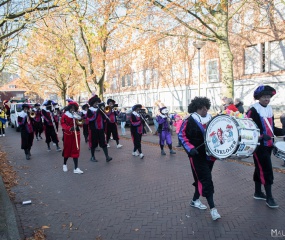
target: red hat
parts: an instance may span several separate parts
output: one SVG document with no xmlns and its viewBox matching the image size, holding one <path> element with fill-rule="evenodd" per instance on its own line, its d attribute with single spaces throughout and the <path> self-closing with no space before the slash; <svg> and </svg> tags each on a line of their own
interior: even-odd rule
<svg viewBox="0 0 285 240">
<path fill-rule="evenodd" d="M 78 103 L 74 101 L 70 101 L 68 104 L 68 106 L 75 105 L 78 109 L 79 107 Z"/>
</svg>

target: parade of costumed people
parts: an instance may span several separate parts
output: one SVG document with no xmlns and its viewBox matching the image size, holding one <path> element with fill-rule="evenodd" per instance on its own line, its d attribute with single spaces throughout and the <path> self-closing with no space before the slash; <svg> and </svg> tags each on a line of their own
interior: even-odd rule
<svg viewBox="0 0 285 240">
<path fill-rule="evenodd" d="M 62 117 L 61 120 L 61 125 L 63 130 L 64 137 L 63 146 L 63 150 L 62 154 L 64 158 L 63 169 L 64 172 L 68 172 L 67 161 L 69 157 L 73 158 L 74 165 L 74 169 L 73 172 L 77 174 L 82 174 L 83 172 L 78 166 L 78 160 L 80 153 L 80 128 L 83 124 L 79 121 L 83 121 L 82 120 L 81 116 L 77 113 L 79 106 L 74 100 L 73 102 L 69 102 L 68 106 L 66 107 L 65 112 Z"/>
<path fill-rule="evenodd" d="M 23 102 L 22 106 L 22 110 L 18 115 L 18 123 L 20 128 L 21 136 L 21 149 L 23 149 L 25 153 L 26 159 L 26 160 L 30 160 L 31 156 L 31 149 L 33 144 L 34 134 L 33 128 L 34 122 L 33 118 L 31 118 L 30 113 L 31 113 L 30 108 L 32 107 L 28 104 Z"/>
<path fill-rule="evenodd" d="M 94 96 L 90 98 L 88 102 L 90 107 L 87 111 L 87 119 L 89 123 L 89 147 L 91 150 L 91 156 L 90 161 L 94 162 L 98 162 L 98 161 L 95 157 L 95 150 L 98 146 L 98 145 L 102 148 L 106 158 L 106 162 L 110 162 L 113 158 L 109 156 L 108 151 L 104 129 L 105 131 L 105 123 L 107 116 L 103 109 L 101 108 L 104 108 L 104 104 L 99 104 L 101 103 L 101 99 L 96 95 L 94 95 Z"/>
<path fill-rule="evenodd" d="M 8 120 L 7 121 L 7 116 L 4 109 L 0 107 L 0 137 L 5 137 L 5 130 L 6 124 Z"/>
<path fill-rule="evenodd" d="M 50 143 L 53 142 L 56 146 L 56 151 L 61 151 L 61 148 L 59 147 L 58 132 L 56 125 L 55 118 L 54 110 L 53 105 L 54 107 L 54 102 L 51 100 L 47 100 L 43 103 L 42 116 L 44 120 L 44 130 L 46 139 L 47 147 L 47 151 L 51 151 Z"/>
<path fill-rule="evenodd" d="M 34 129 L 36 140 L 38 141 L 43 138 L 42 137 L 41 135 L 43 131 L 43 127 L 42 116 L 41 107 L 40 109 L 41 104 L 40 103 L 36 103 L 35 105 L 34 103 L 34 108 L 32 109 L 34 116 Z"/>
<path fill-rule="evenodd" d="M 271 155 L 274 145 L 274 137 L 284 135 L 284 131 L 280 128 L 275 127 L 274 116 L 272 107 L 269 104 L 271 99 L 276 93 L 275 89 L 268 85 L 262 85 L 257 87 L 253 94 L 254 99 L 259 101 L 253 104 L 247 113 L 247 116 L 253 120 L 260 130 L 260 144 L 257 148 L 253 155 L 254 162 L 255 168 L 253 178 L 255 185 L 254 199 L 259 200 L 265 200 L 268 207 L 273 208 L 279 207 L 273 197 L 272 191 L 272 187 L 274 178 L 271 159 Z M 265 190 L 265 195 L 262 191 L 262 184 Z"/>
<path fill-rule="evenodd" d="M 108 107 L 109 107 L 107 112 L 106 110 L 106 114 L 108 117 L 106 120 L 106 135 L 107 147 L 110 147 L 109 143 L 111 135 L 111 133 L 114 141 L 115 139 L 117 146 L 117 148 L 122 148 L 120 147 L 124 146 L 119 143 L 119 137 L 117 123 L 117 117 L 119 114 L 118 108 L 118 106 L 114 100 L 112 99 L 108 99 L 107 102 Z"/>
<path fill-rule="evenodd" d="M 173 122 L 169 115 L 168 116 L 169 111 L 162 103 L 159 109 L 160 113 L 156 118 L 157 123 L 158 121 L 159 127 L 158 125 L 159 143 L 161 151 L 161 155 L 166 155 L 165 151 L 164 150 L 165 141 L 169 149 L 171 155 L 172 154 L 176 154 L 176 153 L 172 148 L 172 138 L 171 134 Z"/>
<path fill-rule="evenodd" d="M 210 213 L 213 220 L 217 220 L 221 217 L 217 210 L 215 206 L 214 199 L 214 185 L 212 179 L 212 171 L 216 158 L 206 155 L 206 149 L 204 145 L 205 141 L 205 131 L 207 124 L 213 117 L 208 113 L 209 108 L 210 110 L 211 103 L 209 99 L 205 97 L 195 97 L 191 102 L 188 107 L 188 111 L 191 115 L 183 122 L 179 134 L 179 139 L 189 158 L 190 163 L 194 180 L 193 186 L 195 187 L 195 191 L 192 199 L 190 202 L 190 206 L 204 210 L 207 209 L 207 206 L 203 204 L 199 198 L 202 196 L 206 198 L 210 209 Z"/>
<path fill-rule="evenodd" d="M 143 120 L 141 115 L 140 112 L 142 108 L 142 106 L 141 104 L 137 104 L 132 107 L 132 111 L 130 119 L 131 123 L 131 135 L 134 146 L 132 154 L 134 156 L 138 156 L 142 159 L 144 158 L 144 154 L 142 152 L 141 142 L 142 138 L 143 130 Z"/>
<path fill-rule="evenodd" d="M 86 144 L 88 141 L 88 125 L 87 112 L 89 108 L 89 106 L 87 102 L 86 104 L 82 105 L 81 115 L 83 120 L 83 134 Z"/>
</svg>

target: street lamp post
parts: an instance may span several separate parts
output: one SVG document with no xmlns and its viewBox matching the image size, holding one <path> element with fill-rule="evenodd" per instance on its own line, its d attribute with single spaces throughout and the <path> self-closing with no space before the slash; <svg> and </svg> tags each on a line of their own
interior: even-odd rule
<svg viewBox="0 0 285 240">
<path fill-rule="evenodd" d="M 198 50 L 198 75 L 199 73 L 198 80 L 198 96 L 200 96 L 200 51 L 202 47 L 206 44 L 204 41 L 195 41 L 194 43 L 193 41 L 193 46 L 197 48 Z"/>
</svg>

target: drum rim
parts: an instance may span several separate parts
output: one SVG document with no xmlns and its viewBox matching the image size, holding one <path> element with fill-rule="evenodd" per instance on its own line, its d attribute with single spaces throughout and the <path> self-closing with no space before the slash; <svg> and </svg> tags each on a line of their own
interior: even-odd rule
<svg viewBox="0 0 285 240">
<path fill-rule="evenodd" d="M 239 145 L 240 141 L 239 138 L 238 138 L 236 146 L 234 150 L 230 155 L 226 157 L 221 157 L 223 158 L 215 156 L 216 155 L 214 152 L 214 155 L 208 146 L 206 139 L 207 138 L 206 134 L 210 124 L 214 119 L 218 117 L 225 116 L 228 118 L 232 119 L 238 130 L 239 133 L 238 125 L 239 127 L 238 123 L 235 118 L 226 114 L 220 114 L 216 116 L 211 119 L 207 124 L 207 126 L 205 130 L 204 136 L 206 149 L 210 155 L 217 158 L 218 159 L 224 159 L 229 157 L 234 154 L 238 151 L 238 148 L 240 144 Z"/>
</svg>

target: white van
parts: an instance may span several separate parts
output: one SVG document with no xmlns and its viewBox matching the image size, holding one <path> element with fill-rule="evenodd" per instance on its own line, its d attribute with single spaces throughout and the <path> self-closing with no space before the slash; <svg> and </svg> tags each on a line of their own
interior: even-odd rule
<svg viewBox="0 0 285 240">
<path fill-rule="evenodd" d="M 22 102 L 20 103 L 11 103 L 10 110 L 10 122 L 11 128 L 16 128 L 17 133 L 18 132 L 20 131 L 18 123 L 18 115 L 22 110 L 22 106 L 24 103 Z M 34 105 L 34 103 L 28 103 L 32 108 Z"/>
</svg>

